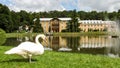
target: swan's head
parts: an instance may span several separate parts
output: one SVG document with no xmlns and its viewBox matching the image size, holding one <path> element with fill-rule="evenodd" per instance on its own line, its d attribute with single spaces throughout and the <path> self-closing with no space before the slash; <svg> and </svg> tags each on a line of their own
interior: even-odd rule
<svg viewBox="0 0 120 68">
<path fill-rule="evenodd" d="M 46 42 L 47 39 L 45 35 L 44 34 L 40 34 L 36 36 L 36 42 L 38 42 L 38 39 L 41 38 L 42 38 L 45 43 L 47 44 L 47 40 Z"/>
<path fill-rule="evenodd" d="M 44 34 L 40 34 L 35 37 L 37 38 L 41 37 L 44 41 L 46 38 L 46 36 Z"/>
</svg>

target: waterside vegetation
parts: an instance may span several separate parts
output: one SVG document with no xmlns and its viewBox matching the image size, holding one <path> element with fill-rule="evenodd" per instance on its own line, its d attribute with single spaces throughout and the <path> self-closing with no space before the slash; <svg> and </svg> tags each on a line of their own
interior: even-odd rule
<svg viewBox="0 0 120 68">
<path fill-rule="evenodd" d="M 58 33 L 53 33 L 53 36 L 75 36 L 88 35 L 109 35 L 109 33 L 107 32 L 71 32 L 73 33 L 69 32 L 56 32 Z M 36 36 L 37 34 L 41 34 L 39 33 L 6 33 L 6 37 L 8 38 L 9 37 L 15 37 L 22 36 L 20 37 L 29 36 Z"/>
</svg>

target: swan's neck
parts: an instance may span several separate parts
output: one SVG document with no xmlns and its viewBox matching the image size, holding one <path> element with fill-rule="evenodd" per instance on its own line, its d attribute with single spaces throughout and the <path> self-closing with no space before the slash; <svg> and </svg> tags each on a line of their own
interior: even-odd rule
<svg viewBox="0 0 120 68">
<path fill-rule="evenodd" d="M 36 36 L 35 40 L 36 44 L 40 45 L 38 44 L 40 44 L 39 39 L 41 36 L 42 35 L 37 35 L 39 36 Z"/>
</svg>

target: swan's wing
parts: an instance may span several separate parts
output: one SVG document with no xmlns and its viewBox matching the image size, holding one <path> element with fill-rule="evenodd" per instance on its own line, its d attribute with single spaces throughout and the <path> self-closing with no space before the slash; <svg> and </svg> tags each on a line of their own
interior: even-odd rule
<svg viewBox="0 0 120 68">
<path fill-rule="evenodd" d="M 37 45 L 36 44 L 32 42 L 22 42 L 22 43 L 17 46 L 17 47 L 22 48 L 29 47 Z"/>
<path fill-rule="evenodd" d="M 35 46 L 35 43 L 29 42 L 24 42 L 18 45 L 18 46 L 11 49 L 5 52 L 5 54 L 24 54 L 26 53 L 22 50 L 24 49 L 24 50 L 28 48 L 33 46 L 34 44 Z"/>
<path fill-rule="evenodd" d="M 36 43 L 28 42 L 25 42 L 21 43 L 18 47 L 19 49 L 27 53 L 37 55 L 37 54 L 41 54 L 45 51 L 44 50 L 41 44 L 37 45 Z"/>
<path fill-rule="evenodd" d="M 16 47 L 13 48 L 5 52 L 5 54 L 16 54 L 20 55 L 31 54 L 36 55 L 43 54 L 44 50 L 44 49 L 41 44 L 39 45 L 36 44 L 31 42 L 24 42 L 22 43 Z"/>
<path fill-rule="evenodd" d="M 41 46 L 36 46 L 38 45 L 30 47 L 28 47 L 20 49 L 28 54 L 31 54 L 36 55 L 43 54 L 44 50 L 45 49 L 41 48 Z"/>
<path fill-rule="evenodd" d="M 21 53 L 21 50 L 16 47 L 13 48 L 5 52 L 5 54 L 16 54 Z"/>
</svg>

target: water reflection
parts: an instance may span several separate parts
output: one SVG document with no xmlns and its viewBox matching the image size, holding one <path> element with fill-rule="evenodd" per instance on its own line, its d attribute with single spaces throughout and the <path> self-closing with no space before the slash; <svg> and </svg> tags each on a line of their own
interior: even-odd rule
<svg viewBox="0 0 120 68">
<path fill-rule="evenodd" d="M 109 36 L 83 36 L 73 37 L 75 36 L 71 37 L 65 37 L 59 36 L 55 37 L 51 36 L 48 36 L 46 42 L 47 40 L 47 44 L 46 44 L 40 40 L 40 41 L 44 46 L 46 51 L 47 50 L 62 51 L 76 52 L 81 53 L 93 54 L 97 54 L 106 55 L 112 57 L 119 57 L 120 48 L 120 44 L 119 40 L 120 40 L 119 38 L 112 38 Z M 30 38 L 32 37 L 27 37 L 23 38 L 17 37 L 19 38 L 8 38 L 5 44 L 3 45 L 12 45 L 16 46 L 20 43 L 24 41 L 34 41 L 34 37 Z"/>
</svg>

